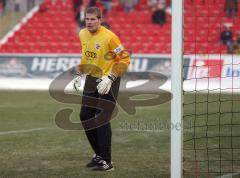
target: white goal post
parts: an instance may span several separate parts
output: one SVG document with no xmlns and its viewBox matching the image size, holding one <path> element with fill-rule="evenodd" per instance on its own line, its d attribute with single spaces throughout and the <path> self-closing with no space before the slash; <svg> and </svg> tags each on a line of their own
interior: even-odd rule
<svg viewBox="0 0 240 178">
<path fill-rule="evenodd" d="M 176 127 L 171 128 L 171 170 L 170 175 L 171 173 L 171 178 L 181 178 L 183 170 L 182 162 L 183 156 L 182 150 L 183 130 L 182 118 L 183 114 L 182 107 L 182 95 L 183 97 L 182 89 L 182 75 L 183 53 L 183 11 L 184 5 L 183 7 L 184 0 L 172 0 L 172 37 L 171 44 L 172 42 L 171 53 L 172 54 L 171 61 L 172 65 L 171 80 L 171 90 L 172 94 L 171 107 L 171 124 Z"/>
</svg>

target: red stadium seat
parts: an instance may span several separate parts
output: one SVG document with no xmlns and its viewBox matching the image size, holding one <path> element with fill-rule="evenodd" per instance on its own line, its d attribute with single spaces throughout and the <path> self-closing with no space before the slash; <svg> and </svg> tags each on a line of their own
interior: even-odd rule
<svg viewBox="0 0 240 178">
<path fill-rule="evenodd" d="M 77 32 L 79 26 L 75 23 L 72 0 L 60 1 L 44 0 L 44 6 L 48 10 L 36 12 L 19 30 L 14 33 L 14 36 L 8 39 L 7 43 L 0 47 L 0 52 L 46 53 L 80 53 L 80 45 Z M 151 11 L 146 10 L 147 0 L 140 0 L 140 2 L 137 6 L 135 11 L 128 13 L 123 12 L 122 6 L 114 7 L 112 12 L 107 14 L 106 18 L 114 32 L 119 35 L 122 42 L 125 47 L 137 53 L 169 53 L 171 50 L 171 16 L 167 14 L 167 24 L 161 26 L 152 24 L 151 19 Z M 184 25 L 184 52 L 189 54 L 192 53 L 227 53 L 226 46 L 219 45 L 219 36 L 225 22 L 229 22 L 235 24 L 232 28 L 235 37 L 240 28 L 240 25 L 236 24 L 239 20 L 239 16 L 234 19 L 226 18 L 223 8 L 224 6 L 224 0 L 218 0 L 218 4 L 212 1 L 208 1 L 204 5 L 201 0 L 194 0 L 194 3 L 189 0 L 185 0 L 184 5 L 184 16 L 185 20 Z M 97 6 L 101 6 L 99 1 Z"/>
</svg>

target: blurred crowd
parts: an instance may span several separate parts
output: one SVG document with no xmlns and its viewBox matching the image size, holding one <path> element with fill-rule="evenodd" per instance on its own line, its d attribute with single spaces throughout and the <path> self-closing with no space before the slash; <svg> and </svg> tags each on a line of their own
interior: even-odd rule
<svg viewBox="0 0 240 178">
<path fill-rule="evenodd" d="M 4 15 L 6 12 L 7 11 L 11 11 L 11 13 L 15 12 L 19 12 L 26 13 L 30 10 L 37 5 L 41 4 L 44 0 L 0 0 L 0 17 Z"/>
<path fill-rule="evenodd" d="M 163 24 L 167 23 L 167 13 L 171 13 L 171 0 L 148 0 L 148 6 L 150 9 L 152 13 L 152 21 L 154 24 L 165 25 Z"/>
<path fill-rule="evenodd" d="M 135 8 L 139 2 L 139 0 L 121 0 L 117 1 L 111 0 L 73 0 L 75 16 L 75 19 L 78 23 L 80 28 L 83 28 L 85 26 L 84 17 L 84 12 L 87 7 L 92 6 L 103 6 L 103 16 L 107 16 L 107 13 L 111 12 L 113 8 L 121 6 L 123 10 L 127 13 L 129 13 L 135 10 Z M 167 23 L 167 14 L 171 14 L 171 0 L 148 0 L 146 9 L 148 9 L 152 14 L 152 24 L 158 24 L 161 26 Z M 230 54 L 234 53 L 236 54 L 240 54 L 240 32 L 237 33 L 237 37 L 235 39 L 231 28 L 231 24 L 224 24 L 224 28 L 220 35 L 220 42 L 227 46 L 227 50 Z M 236 18 L 238 11 L 238 0 L 225 0 L 224 8 L 223 10 L 228 18 Z M 103 25 L 110 29 L 110 24 L 103 19 Z M 202 0 L 201 2 L 203 5 L 206 4 L 206 0 Z M 217 3 L 217 0 L 213 0 L 214 3 Z M 194 0 L 191 0 L 191 3 L 194 3 Z"/>
<path fill-rule="evenodd" d="M 84 14 L 86 8 L 92 6 L 97 6 L 102 10 L 103 14 L 103 20 L 102 25 L 110 29 L 110 24 L 106 21 L 104 17 L 106 17 L 109 12 L 113 11 L 113 9 L 120 9 L 126 13 L 130 13 L 135 11 L 141 0 L 72 0 L 73 5 L 74 9 L 74 17 L 80 28 L 85 27 Z M 225 0 L 223 12 L 225 12 L 225 16 L 235 22 L 233 23 L 225 23 L 224 28 L 221 32 L 219 36 L 219 41 L 223 44 L 227 46 L 228 53 L 240 54 L 240 32 L 233 31 L 232 26 L 236 25 L 237 21 L 233 20 L 238 16 L 238 9 L 240 0 Z M 171 0 L 145 0 L 148 6 L 144 6 L 144 10 L 146 10 L 151 13 L 151 17 L 152 23 L 162 26 L 167 23 L 168 14 L 171 14 Z M 6 6 L 13 5 L 13 11 L 19 11 L 23 7 L 27 10 L 31 9 L 35 4 L 40 4 L 45 1 L 43 0 L 0 0 L 0 17 L 4 15 L 5 10 Z M 207 4 L 207 0 L 200 0 L 203 5 Z M 40 6 L 40 10 L 44 11 L 45 10 L 44 6 Z M 189 0 L 190 3 L 195 3 L 196 0 Z M 212 0 L 213 3 L 218 3 L 217 0 Z M 53 4 L 54 3 L 59 0 L 52 0 Z M 66 0 L 61 0 L 65 3 L 66 3 Z"/>
<path fill-rule="evenodd" d="M 232 29 L 232 24 L 230 23 L 225 23 L 224 25 L 224 29 L 222 31 L 220 35 L 220 39 L 221 43 L 227 46 L 227 50 L 229 54 L 240 54 L 240 31 L 237 32 L 237 35 L 234 39 L 234 36 L 231 27 Z"/>
<path fill-rule="evenodd" d="M 75 17 L 76 22 L 79 24 L 80 28 L 84 27 L 84 12 L 87 7 L 94 6 L 102 7 L 103 15 L 104 18 L 108 13 L 112 11 L 113 8 L 119 8 L 123 10 L 123 11 L 127 13 L 132 13 L 130 12 L 135 11 L 136 6 L 139 4 L 139 0 L 73 0 Z M 148 0 L 147 3 L 147 7 L 145 7 L 145 10 L 149 10 L 152 14 L 152 23 L 156 24 L 163 25 L 168 22 L 167 21 L 167 12 L 171 13 L 171 0 Z M 104 20 L 104 22 L 103 22 L 105 26 L 110 27 L 108 23 Z"/>
<path fill-rule="evenodd" d="M 222 44 L 226 45 L 227 49 L 227 52 L 230 54 L 240 54 L 240 31 L 236 33 L 238 34 L 235 37 L 232 28 L 232 27 L 237 21 L 233 23 L 224 23 L 223 26 L 223 30 L 221 31 L 219 39 Z M 224 11 L 226 17 L 229 18 L 230 21 L 234 21 L 238 14 L 238 8 L 240 0 L 225 0 L 224 7 L 223 11 Z M 206 0 L 202 0 L 202 4 L 206 4 Z M 213 3 L 217 3 L 217 0 L 213 0 Z M 192 3 L 194 3 L 194 0 L 191 0 Z"/>
<path fill-rule="evenodd" d="M 220 38 L 221 43 L 227 46 L 227 50 L 229 54 L 233 54 L 232 53 L 236 54 L 240 54 L 240 31 L 237 32 L 237 36 L 235 38 L 233 33 L 232 26 L 235 24 L 231 23 L 224 23 L 224 29 L 221 31 Z M 238 6 L 239 0 L 225 0 L 224 9 L 224 11 L 226 15 L 226 17 L 231 18 L 234 20 L 237 17 L 238 13 Z"/>
<path fill-rule="evenodd" d="M 6 5 L 6 0 L 0 0 L 0 17 L 4 14 L 4 10 Z"/>
</svg>

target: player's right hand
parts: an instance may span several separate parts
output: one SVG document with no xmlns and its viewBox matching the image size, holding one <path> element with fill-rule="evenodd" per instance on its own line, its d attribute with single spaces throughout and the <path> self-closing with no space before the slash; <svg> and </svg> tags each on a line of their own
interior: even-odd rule
<svg viewBox="0 0 240 178">
<path fill-rule="evenodd" d="M 112 80 L 109 76 L 105 76 L 101 78 L 100 81 L 100 82 L 97 86 L 98 93 L 101 95 L 108 94 L 111 88 L 112 82 L 113 84 L 113 78 Z"/>
<path fill-rule="evenodd" d="M 82 76 L 81 75 L 77 76 L 77 77 L 73 79 L 73 88 L 76 92 L 80 92 L 81 82 Z"/>
</svg>

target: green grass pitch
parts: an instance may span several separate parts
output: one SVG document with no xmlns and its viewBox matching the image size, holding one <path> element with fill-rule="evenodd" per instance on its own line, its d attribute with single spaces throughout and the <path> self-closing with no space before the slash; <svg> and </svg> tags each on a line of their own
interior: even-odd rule
<svg viewBox="0 0 240 178">
<path fill-rule="evenodd" d="M 116 170 L 112 172 L 94 172 L 86 168 L 85 165 L 89 160 L 93 153 L 82 130 L 63 130 L 56 126 L 54 119 L 56 113 L 62 109 L 69 108 L 73 108 L 72 122 L 78 122 L 79 106 L 77 105 L 60 103 L 51 98 L 47 92 L 27 91 L 0 91 L 0 177 L 17 177 L 21 178 L 48 177 L 55 178 L 64 177 L 97 178 L 105 177 L 108 178 L 160 178 L 169 177 L 170 171 L 170 102 L 158 106 L 138 108 L 136 114 L 130 115 L 120 109 L 120 113 L 111 122 L 113 131 L 112 144 L 112 160 Z M 191 138 L 193 133 L 203 134 L 207 131 L 199 129 L 194 131 L 192 128 L 187 130 L 184 134 L 185 138 Z M 184 127 L 191 126 L 192 120 L 185 120 Z M 195 112 L 195 106 L 185 109 L 189 112 Z M 188 99 L 194 99 L 194 95 L 188 95 Z M 217 109 L 220 105 L 215 105 L 210 109 Z M 234 130 L 234 134 L 240 133 L 240 129 Z M 199 95 L 198 97 L 204 99 L 205 95 Z M 191 142 L 186 146 L 190 147 L 194 144 Z M 196 124 L 203 124 L 206 122 L 202 121 Z M 239 99 L 239 94 L 234 97 Z M 240 110 L 239 106 L 233 106 Z M 191 157 L 186 158 L 191 159 Z"/>
</svg>

